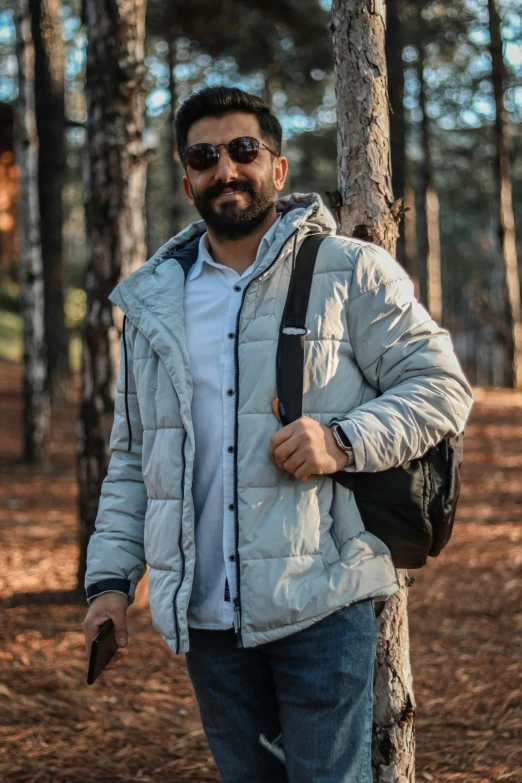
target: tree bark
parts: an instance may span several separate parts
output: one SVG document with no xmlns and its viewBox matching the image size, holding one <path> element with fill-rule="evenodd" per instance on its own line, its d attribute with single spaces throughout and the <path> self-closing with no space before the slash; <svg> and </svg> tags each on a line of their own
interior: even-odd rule
<svg viewBox="0 0 522 783">
<path fill-rule="evenodd" d="M 398 231 L 391 184 L 390 140 L 384 34 L 384 3 L 377 0 L 333 0 L 332 23 L 338 121 L 339 207 L 341 227 L 344 234 L 371 240 L 394 254 Z M 377 783 L 412 783 L 414 779 L 414 700 L 409 659 L 407 604 L 407 575 L 399 571 L 400 591 L 388 601 L 379 623 L 379 636 L 375 671 L 374 730 L 372 760 L 374 779 Z"/>
<path fill-rule="evenodd" d="M 379 635 L 376 658 L 374 688 L 374 730 L 372 756 L 374 779 L 377 783 L 415 783 L 415 733 L 414 729 L 415 705 L 412 677 L 409 654 L 409 634 L 407 608 L 407 594 L 409 579 L 406 571 L 398 571 L 400 590 L 386 602 L 385 608 L 379 619 Z"/>
<path fill-rule="evenodd" d="M 86 279 L 87 307 L 82 333 L 82 394 L 78 467 L 80 526 L 80 556 L 77 587 L 82 588 L 85 572 L 87 544 L 94 528 L 102 482 L 107 470 L 109 453 L 108 444 L 113 415 L 115 390 L 118 367 L 121 313 L 114 312 L 108 297 L 115 284 L 145 261 L 145 215 L 146 153 L 142 137 L 144 118 L 144 91 L 142 86 L 144 71 L 145 0 L 85 0 L 86 25 L 88 38 L 86 91 L 88 116 L 87 125 L 85 180 L 88 260 Z"/>
<path fill-rule="evenodd" d="M 38 199 L 38 139 L 36 127 L 34 95 L 34 49 L 31 33 L 31 22 L 27 0 L 17 0 L 16 11 L 16 46 L 19 75 L 19 95 L 15 111 L 16 132 L 15 137 L 15 153 L 20 172 L 19 189 L 19 232 L 20 254 L 19 269 L 20 291 L 20 306 L 23 324 L 23 461 L 30 463 L 41 462 L 45 459 L 49 427 L 49 402 L 46 378 L 46 356 L 44 314 L 44 292 L 42 259 L 40 243 L 40 219 Z"/>
<path fill-rule="evenodd" d="M 420 108 L 422 113 L 422 137 L 423 157 L 421 169 L 421 196 L 423 205 L 421 243 L 419 250 L 419 258 L 422 269 L 420 280 L 421 299 L 426 306 L 433 319 L 439 323 L 442 321 L 442 294 L 441 271 L 439 205 L 438 194 L 434 183 L 430 144 L 430 135 L 429 120 L 426 108 L 426 90 L 424 76 L 424 57 L 421 49 L 421 55 L 419 67 L 419 78 L 421 86 L 419 97 Z"/>
<path fill-rule="evenodd" d="M 64 295 L 63 244 L 62 236 L 63 222 L 62 192 L 65 179 L 65 150 L 64 137 L 65 115 L 64 90 L 64 48 L 60 15 L 61 0 L 29 0 L 32 24 L 32 33 L 35 49 L 35 90 L 36 118 L 39 141 L 38 177 L 41 225 L 41 241 L 44 275 L 45 307 L 45 324 L 47 348 L 48 381 L 51 398 L 58 402 L 69 398 L 71 382 L 69 366 L 69 340 L 65 320 Z"/>
<path fill-rule="evenodd" d="M 385 53 L 384 48 L 384 0 L 333 0 L 333 19 L 334 65 L 336 73 L 336 93 L 338 120 L 338 158 L 341 230 L 346 235 L 374 242 L 394 253 L 398 234 L 397 220 L 392 211 L 393 203 L 390 158 L 390 136 Z"/>
<path fill-rule="evenodd" d="M 515 225 L 514 221 L 509 156 L 509 144 L 507 128 L 507 119 L 504 103 L 505 68 L 503 56 L 500 17 L 494 0 L 488 0 L 490 43 L 490 51 L 492 63 L 492 79 L 496 111 L 495 128 L 495 156 L 494 160 L 495 194 L 496 251 L 499 278 L 501 290 L 499 319 L 505 347 L 505 382 L 508 387 L 522 388 L 522 336 L 520 283 L 517 260 Z"/>
</svg>

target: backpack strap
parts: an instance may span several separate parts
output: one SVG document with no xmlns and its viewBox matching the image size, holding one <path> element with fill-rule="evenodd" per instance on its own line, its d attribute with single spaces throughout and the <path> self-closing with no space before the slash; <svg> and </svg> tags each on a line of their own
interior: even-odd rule
<svg viewBox="0 0 522 783">
<path fill-rule="evenodd" d="M 322 242 L 330 234 L 312 234 L 303 240 L 292 271 L 285 307 L 281 323 L 276 362 L 276 380 L 280 414 L 283 425 L 289 424 L 302 416 L 304 356 L 306 338 L 308 331 L 306 327 L 306 317 L 317 253 Z"/>
</svg>

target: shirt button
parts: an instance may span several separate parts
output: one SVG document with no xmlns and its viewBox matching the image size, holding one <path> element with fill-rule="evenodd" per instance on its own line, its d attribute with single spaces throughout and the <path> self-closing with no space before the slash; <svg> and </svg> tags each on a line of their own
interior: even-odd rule
<svg viewBox="0 0 522 783">
<path fill-rule="evenodd" d="M 240 285 L 235 285 L 234 287 L 234 291 L 238 292 L 242 292 L 240 291 L 242 290 Z"/>
<path fill-rule="evenodd" d="M 234 507 L 235 508 L 233 503 L 229 504 L 228 508 L 230 511 L 234 511 Z"/>
<path fill-rule="evenodd" d="M 229 397 L 234 396 L 234 390 L 232 389 L 228 389 L 227 392 L 227 394 Z"/>
<path fill-rule="evenodd" d="M 234 446 L 229 446 L 228 448 L 228 452 L 232 454 L 233 452 L 234 454 Z"/>
<path fill-rule="evenodd" d="M 229 557 L 229 561 L 234 562 L 235 562 L 236 559 L 234 554 L 231 554 Z"/>
<path fill-rule="evenodd" d="M 229 332 L 231 333 L 228 333 L 228 338 L 230 339 L 234 339 L 235 335 L 233 332 Z"/>
</svg>

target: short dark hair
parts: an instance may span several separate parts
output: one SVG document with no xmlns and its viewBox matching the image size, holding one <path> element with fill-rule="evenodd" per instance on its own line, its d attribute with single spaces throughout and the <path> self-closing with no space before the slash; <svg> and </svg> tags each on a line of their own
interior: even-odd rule
<svg viewBox="0 0 522 783">
<path fill-rule="evenodd" d="M 205 117 L 221 117 L 230 113 L 241 112 L 256 115 L 263 139 L 273 145 L 278 154 L 281 154 L 282 140 L 282 127 L 267 103 L 258 97 L 235 87 L 217 86 L 203 88 L 195 92 L 184 102 L 176 113 L 175 124 L 177 146 L 179 155 L 182 161 L 187 148 L 187 138 L 190 127 L 199 120 Z"/>
</svg>

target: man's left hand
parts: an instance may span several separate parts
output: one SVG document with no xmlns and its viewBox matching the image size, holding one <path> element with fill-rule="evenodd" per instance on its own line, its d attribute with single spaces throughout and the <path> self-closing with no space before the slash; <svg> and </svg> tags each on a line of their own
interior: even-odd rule
<svg viewBox="0 0 522 783">
<path fill-rule="evenodd" d="M 348 455 L 341 449 L 337 445 L 331 429 L 306 416 L 300 418 L 284 427 L 273 435 L 270 442 L 269 452 L 270 458 L 279 468 L 293 474 L 296 479 L 304 482 L 309 480 L 314 475 L 331 474 L 346 467 L 348 460 Z M 272 401 L 272 410 L 279 420 L 278 399 Z"/>
</svg>

